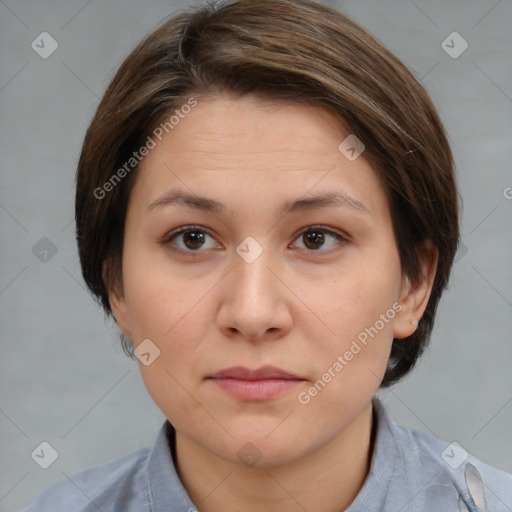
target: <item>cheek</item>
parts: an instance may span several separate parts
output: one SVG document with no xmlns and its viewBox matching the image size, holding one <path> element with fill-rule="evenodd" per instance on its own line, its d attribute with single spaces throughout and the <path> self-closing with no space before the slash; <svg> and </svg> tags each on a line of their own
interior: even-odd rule
<svg viewBox="0 0 512 512">
<path fill-rule="evenodd" d="M 357 272 L 348 273 L 345 277 L 338 278 L 323 289 L 323 293 L 318 295 L 317 308 L 329 329 L 324 336 L 316 338 L 314 350 L 316 354 L 316 371 L 321 375 L 330 370 L 336 374 L 331 389 L 345 389 L 354 391 L 368 385 L 372 387 L 383 375 L 386 368 L 393 339 L 393 328 L 398 306 L 400 271 L 398 260 L 391 257 L 386 261 L 372 262 L 367 265 L 361 265 Z M 336 369 L 332 367 L 337 361 Z"/>
<path fill-rule="evenodd" d="M 187 432 L 197 430 L 198 426 L 204 425 L 211 429 L 212 422 L 206 410 L 199 400 L 190 399 L 196 392 L 190 388 L 190 383 L 182 376 L 169 367 L 169 363 L 162 356 L 147 367 L 141 366 L 141 374 L 146 388 L 155 403 L 167 418 L 171 419 L 174 426 Z M 172 356 L 179 359 L 178 355 Z"/>
<path fill-rule="evenodd" d="M 123 275 L 124 287 L 132 323 L 132 330 L 135 340 L 154 337 L 162 340 L 191 306 L 192 298 L 190 288 L 185 285 L 183 277 L 177 274 L 171 275 L 168 268 L 164 263 L 155 250 L 144 249 L 142 244 L 131 243 L 128 241 L 125 246 L 125 251 L 123 259 Z"/>
<path fill-rule="evenodd" d="M 125 294 L 127 298 L 134 342 L 135 346 L 144 339 L 149 339 L 157 346 L 160 353 L 154 364 L 148 367 L 140 365 L 141 372 L 149 390 L 154 388 L 156 395 L 169 392 L 161 390 L 162 382 L 166 390 L 179 389 L 180 384 L 185 385 L 186 373 L 193 373 L 198 366 L 201 354 L 198 350 L 206 323 L 197 322 L 198 317 L 207 318 L 201 300 L 204 296 L 206 286 L 204 280 L 193 281 L 183 273 L 171 272 L 161 256 L 152 257 L 150 251 L 138 251 L 126 252 L 126 257 L 123 263 L 123 269 L 125 280 Z"/>
<path fill-rule="evenodd" d="M 356 336 L 361 330 L 374 324 L 381 314 L 385 314 L 399 298 L 400 269 L 398 264 L 392 260 L 385 265 L 371 263 L 354 271 L 350 268 L 344 276 L 338 277 L 322 289 L 321 293 L 317 294 L 317 306 L 319 311 L 327 315 L 329 323 L 335 333 L 344 338 Z M 391 330 L 388 324 L 386 324 L 386 329 Z"/>
</svg>

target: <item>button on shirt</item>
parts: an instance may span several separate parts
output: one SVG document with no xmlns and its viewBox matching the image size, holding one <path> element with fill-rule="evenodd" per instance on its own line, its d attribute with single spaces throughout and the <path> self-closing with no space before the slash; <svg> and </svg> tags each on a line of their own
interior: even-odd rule
<svg viewBox="0 0 512 512">
<path fill-rule="evenodd" d="M 355 499 L 345 512 L 444 512 L 468 511 L 473 512 L 512 512 L 512 475 L 486 464 L 470 455 L 460 445 L 447 443 L 433 436 L 395 423 L 384 406 L 377 398 L 373 402 L 377 420 L 375 441 L 369 474 Z M 95 466 L 49 487 L 38 496 L 35 501 L 20 512 L 197 512 L 196 505 L 191 500 L 180 480 L 173 462 L 174 430 L 167 420 L 160 429 L 154 447 L 142 449 L 101 465 Z"/>
</svg>

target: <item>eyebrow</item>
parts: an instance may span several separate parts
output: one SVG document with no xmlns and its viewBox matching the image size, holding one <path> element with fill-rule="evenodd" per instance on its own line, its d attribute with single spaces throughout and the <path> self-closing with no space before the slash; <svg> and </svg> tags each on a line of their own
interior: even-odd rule
<svg viewBox="0 0 512 512">
<path fill-rule="evenodd" d="M 295 212 L 306 211 L 319 208 L 332 206 L 339 207 L 346 207 L 360 213 L 370 214 L 369 210 L 357 199 L 341 191 L 335 191 L 313 196 L 305 197 L 283 203 L 281 210 L 282 215 Z M 167 206 L 171 204 L 177 204 L 204 211 L 218 213 L 223 213 L 226 209 L 223 204 L 215 200 L 205 197 L 186 193 L 179 190 L 170 190 L 155 200 L 146 207 L 147 212 L 151 211 L 158 207 Z"/>
</svg>

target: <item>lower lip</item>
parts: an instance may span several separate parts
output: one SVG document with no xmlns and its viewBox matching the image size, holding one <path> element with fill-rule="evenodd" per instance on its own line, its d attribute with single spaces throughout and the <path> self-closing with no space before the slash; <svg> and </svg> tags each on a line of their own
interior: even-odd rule
<svg viewBox="0 0 512 512">
<path fill-rule="evenodd" d="M 303 381 L 298 379 L 281 379 L 277 378 L 273 379 L 251 380 L 247 380 L 231 378 L 213 378 L 211 380 L 225 391 L 238 398 L 244 400 L 261 401 L 271 399 L 297 387 Z"/>
</svg>

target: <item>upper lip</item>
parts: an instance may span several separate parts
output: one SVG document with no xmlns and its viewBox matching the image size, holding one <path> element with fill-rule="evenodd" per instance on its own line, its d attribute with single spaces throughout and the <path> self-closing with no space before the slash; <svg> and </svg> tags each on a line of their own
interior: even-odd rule
<svg viewBox="0 0 512 512">
<path fill-rule="evenodd" d="M 242 380 L 255 380 L 276 379 L 299 380 L 303 380 L 298 376 L 276 367 L 270 366 L 266 366 L 253 370 L 239 366 L 232 367 L 221 370 L 210 376 L 210 378 L 230 378 Z"/>
</svg>

